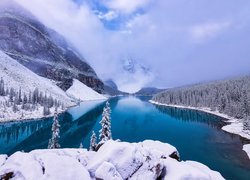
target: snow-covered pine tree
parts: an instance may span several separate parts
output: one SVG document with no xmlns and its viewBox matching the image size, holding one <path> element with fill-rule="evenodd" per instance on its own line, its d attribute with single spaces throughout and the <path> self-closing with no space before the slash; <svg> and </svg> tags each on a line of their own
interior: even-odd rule
<svg viewBox="0 0 250 180">
<path fill-rule="evenodd" d="M 106 105 L 107 114 L 110 116 L 111 114 L 111 110 L 109 102 L 107 100 Z"/>
<path fill-rule="evenodd" d="M 90 141 L 90 149 L 89 147 L 90 151 L 95 151 L 96 150 L 97 142 L 96 144 L 97 139 L 96 135 L 94 131 L 92 131 L 92 133 Z"/>
<path fill-rule="evenodd" d="M 60 136 L 59 134 L 60 132 L 60 125 L 59 123 L 57 110 L 56 108 L 53 120 L 52 129 L 52 137 L 49 141 L 48 147 L 49 149 L 53 149 L 60 148 L 59 140 Z"/>
<path fill-rule="evenodd" d="M 98 132 L 100 133 L 99 135 L 100 143 L 98 144 L 102 144 L 107 141 L 111 139 L 112 139 L 111 130 L 111 121 L 110 114 L 111 112 L 108 101 L 106 104 L 106 107 L 104 107 L 102 115 L 102 121 L 101 119 L 100 123 L 102 127 L 100 131 Z"/>
<path fill-rule="evenodd" d="M 81 141 L 79 148 L 81 148 L 82 150 L 83 146 L 82 142 Z"/>
</svg>

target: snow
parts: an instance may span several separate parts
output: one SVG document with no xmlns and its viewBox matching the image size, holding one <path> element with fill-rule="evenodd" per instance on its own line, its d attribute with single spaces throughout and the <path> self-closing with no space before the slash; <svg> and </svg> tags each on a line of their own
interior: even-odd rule
<svg viewBox="0 0 250 180">
<path fill-rule="evenodd" d="M 102 163 L 98 168 L 95 173 L 95 177 L 99 179 L 108 180 L 122 180 L 122 177 L 121 176 L 117 171 L 114 165 L 105 161 L 105 162 Z"/>
<path fill-rule="evenodd" d="M 50 80 L 39 76 L 28 69 L 1 51 L 0 52 L 0 61 L 1 59 L 0 68 L 0 77 L 3 77 L 6 87 L 11 87 L 17 90 L 21 87 L 22 93 L 26 93 L 28 95 L 30 90 L 32 93 L 37 87 L 40 92 L 46 93 L 54 98 L 58 99 L 64 103 L 65 107 L 68 107 L 74 105 L 71 98 L 67 96 L 65 92 L 57 86 L 54 82 Z M 28 111 L 19 111 L 15 113 L 12 111 L 12 107 L 6 108 L 8 109 L 3 110 L 4 107 L 0 105 L 0 110 L 5 113 L 0 115 L 5 115 L 0 117 L 0 122 L 15 120 L 28 119 L 40 118 L 44 117 L 43 112 L 43 107 L 38 105 L 37 109 L 32 112 Z M 0 102 L 8 99 L 8 97 L 0 97 Z M 51 111 L 53 115 L 54 110 L 52 107 Z M 59 113 L 63 110 L 59 109 Z"/>
<path fill-rule="evenodd" d="M 69 96 L 77 100 L 85 101 L 92 100 L 104 100 L 108 99 L 104 96 L 100 94 L 95 91 L 78 80 L 76 79 L 74 79 L 73 82 L 73 84 L 66 92 L 68 95 Z"/>
<path fill-rule="evenodd" d="M 17 90 L 21 87 L 22 93 L 26 93 L 28 95 L 30 91 L 33 92 L 37 87 L 40 92 L 46 93 L 50 95 L 63 103 L 65 108 L 67 108 L 76 105 L 75 100 L 79 100 L 83 101 L 94 100 L 103 101 L 107 99 L 107 98 L 88 87 L 79 81 L 75 79 L 72 86 L 67 92 L 65 92 L 57 86 L 55 82 L 46 78 L 39 76 L 16 61 L 4 53 L 5 52 L 0 51 L 0 61 L 1 59 L 0 68 L 0 77 L 3 77 L 5 83 L 5 87 L 11 87 Z M 27 111 L 21 110 L 14 113 L 11 107 L 4 107 L 0 105 L 0 111 L 5 113 L 0 115 L 0 122 L 15 121 L 20 120 L 37 119 L 52 116 L 54 111 L 54 107 L 50 109 L 52 115 L 46 116 L 43 115 L 43 107 L 39 105 L 34 111 Z M 0 96 L 0 102 L 5 102 L 9 98 Z M 58 112 L 61 113 L 66 109 L 60 109 L 59 107 Z"/>
<path fill-rule="evenodd" d="M 4 158 L 5 163 L 0 166 L 0 177 L 2 178 L 8 173 L 13 173 L 13 179 L 22 179 L 53 180 L 58 179 L 62 180 L 71 179 L 82 179 L 86 180 L 91 179 L 115 180 L 130 179 L 134 180 L 141 179 L 155 179 L 159 177 L 163 179 L 199 179 L 208 180 L 217 179 L 215 180 L 225 179 L 217 172 L 213 171 L 206 166 L 200 163 L 192 161 L 182 161 L 180 162 L 168 156 L 176 151 L 174 147 L 168 144 L 157 141 L 152 141 L 148 140 L 140 143 L 133 143 L 121 142 L 110 140 L 105 143 L 97 152 L 92 151 L 88 151 L 85 149 L 52 149 L 31 151 L 30 153 L 18 152 L 12 155 L 5 161 L 6 156 L 0 156 Z"/>
<path fill-rule="evenodd" d="M 5 162 L 7 158 L 7 155 L 0 155 L 0 166 L 2 166 Z"/>
<path fill-rule="evenodd" d="M 243 150 L 246 152 L 250 160 L 250 144 L 245 145 L 243 146 Z"/>
<path fill-rule="evenodd" d="M 37 88 L 42 92 L 47 92 L 48 96 L 50 94 L 54 97 L 62 101 L 67 105 L 72 105 L 71 99 L 66 95 L 64 91 L 57 86 L 56 86 L 55 82 L 37 75 L 7 55 L 1 51 L 0 52 L 0 61 L 1 59 L 0 68 L 0 77 L 3 77 L 5 83 L 8 87 L 12 87 L 17 90 L 21 87 L 23 93 L 24 91 L 27 95 L 30 91 L 34 91 L 35 88 Z"/>
</svg>

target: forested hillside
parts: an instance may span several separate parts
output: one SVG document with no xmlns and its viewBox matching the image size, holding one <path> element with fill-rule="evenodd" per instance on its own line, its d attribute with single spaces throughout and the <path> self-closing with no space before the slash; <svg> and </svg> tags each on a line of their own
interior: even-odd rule
<svg viewBox="0 0 250 180">
<path fill-rule="evenodd" d="M 163 92 L 156 94 L 151 100 L 161 103 L 175 105 L 180 105 L 196 107 L 207 107 L 214 111 L 218 111 L 225 114 L 238 119 L 242 119 L 244 124 L 244 128 L 250 128 L 250 76 L 246 76 L 242 77 L 228 80 L 217 81 L 213 82 L 177 88 L 169 89 Z"/>
<path fill-rule="evenodd" d="M 2 119 L 15 118 L 19 118 L 21 119 L 25 117 L 30 114 L 35 113 L 38 115 L 41 115 L 46 116 L 51 114 L 51 108 L 59 108 L 64 109 L 64 105 L 61 101 L 54 98 L 53 98 L 51 94 L 47 94 L 47 92 L 43 92 L 36 88 L 35 88 L 32 93 L 31 90 L 27 95 L 24 91 L 23 93 L 21 86 L 19 89 L 15 89 L 12 87 L 5 87 L 6 85 L 3 78 L 1 78 L 0 83 L 0 111 L 1 109 L 0 118 L 0 122 Z"/>
</svg>

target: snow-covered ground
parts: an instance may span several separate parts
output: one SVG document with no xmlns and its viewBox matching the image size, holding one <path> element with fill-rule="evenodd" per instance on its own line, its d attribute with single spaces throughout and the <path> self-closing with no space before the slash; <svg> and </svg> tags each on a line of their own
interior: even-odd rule
<svg viewBox="0 0 250 180">
<path fill-rule="evenodd" d="M 0 75 L 4 80 L 6 86 L 10 88 L 11 87 L 18 91 L 21 86 L 22 92 L 24 92 L 28 95 L 29 91 L 33 92 L 35 88 L 38 88 L 40 92 L 46 93 L 46 91 L 49 96 L 51 94 L 53 97 L 58 99 L 65 103 L 65 105 L 73 105 L 70 98 L 68 97 L 64 91 L 57 86 L 56 86 L 55 82 L 52 81 L 43 77 L 39 76 L 22 65 L 1 51 L 0 52 Z"/>
<path fill-rule="evenodd" d="M 77 100 L 85 101 L 94 100 L 104 100 L 108 99 L 104 96 L 98 93 L 81 82 L 79 80 L 75 79 L 73 80 L 73 84 L 66 92 L 68 95 L 69 96 Z"/>
<path fill-rule="evenodd" d="M 88 87 L 79 81 L 75 79 L 71 88 L 66 92 L 65 92 L 57 86 L 55 82 L 46 78 L 39 76 L 22 65 L 4 53 L 4 52 L 0 51 L 0 78 L 2 77 L 4 80 L 5 88 L 14 88 L 17 92 L 21 87 L 22 92 L 28 95 L 30 91 L 33 92 L 37 87 L 39 91 L 45 94 L 46 92 L 49 97 L 50 95 L 54 98 L 61 101 L 64 105 L 65 109 L 58 109 L 59 112 L 61 112 L 69 107 L 76 105 L 76 100 L 86 101 L 91 100 L 106 100 L 107 98 Z M 39 106 L 33 111 L 28 111 L 20 110 L 15 113 L 12 111 L 12 107 L 5 107 L 0 105 L 0 122 L 13 121 L 17 120 L 42 118 L 46 116 L 43 115 L 43 107 Z M 8 100 L 8 97 L 4 97 L 0 96 L 0 102 L 4 102 Z M 52 116 L 54 112 L 54 108 L 50 108 L 51 114 Z"/>
<path fill-rule="evenodd" d="M 247 153 L 249 158 L 250 158 L 250 144 L 247 144 L 243 146 L 243 150 Z"/>
<path fill-rule="evenodd" d="M 243 128 L 243 124 L 241 120 L 233 118 L 225 114 L 223 114 L 217 111 L 213 111 L 209 108 L 200 107 L 196 107 L 177 105 L 166 104 L 160 103 L 152 100 L 148 101 L 153 104 L 166 106 L 171 107 L 173 107 L 187 109 L 197 110 L 212 114 L 219 116 L 223 118 L 227 119 L 226 122 L 231 123 L 227 125 L 222 127 L 222 131 L 223 130 L 230 133 L 240 135 L 240 136 L 250 140 L 250 131 L 248 130 L 244 130 Z M 250 153 L 249 149 L 248 151 L 244 150 L 247 148 L 243 148 L 243 150 L 247 153 L 249 158 L 250 158 Z M 249 148 L 250 144 L 248 145 L 244 145 Z"/>
<path fill-rule="evenodd" d="M 178 161 L 169 156 L 174 153 L 178 155 L 176 148 L 168 144 L 157 141 L 152 141 L 148 140 L 143 142 L 137 143 L 118 142 L 110 140 L 105 143 L 97 152 L 89 151 L 85 149 L 65 149 L 43 150 L 35 150 L 29 153 L 17 152 L 9 157 L 5 155 L 0 155 L 0 176 L 2 179 L 7 176 L 16 179 L 54 179 L 66 180 L 71 179 L 78 180 L 82 179 L 87 180 L 93 179 L 114 180 L 130 179 L 135 180 L 143 179 L 148 180 L 159 178 L 164 179 L 190 179 L 217 180 L 224 179 L 221 174 L 208 168 L 208 167 L 200 163 L 192 161 Z"/>
</svg>

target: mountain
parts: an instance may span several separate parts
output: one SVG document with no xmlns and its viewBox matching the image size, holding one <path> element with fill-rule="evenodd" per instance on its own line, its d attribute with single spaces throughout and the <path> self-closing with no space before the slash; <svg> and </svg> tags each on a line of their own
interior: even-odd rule
<svg viewBox="0 0 250 180">
<path fill-rule="evenodd" d="M 129 73 L 130 74 L 134 74 L 138 72 L 138 71 L 145 75 L 147 75 L 151 73 L 151 72 L 150 68 L 142 64 L 137 62 L 137 60 L 131 57 L 128 57 L 122 60 L 123 69 L 124 71 Z"/>
<path fill-rule="evenodd" d="M 5 92 L 11 92 L 12 88 L 14 91 L 14 96 L 17 97 L 16 95 L 20 89 L 21 98 L 24 97 L 24 94 L 28 96 L 32 93 L 32 99 L 34 96 L 34 91 L 36 88 L 39 92 L 39 98 L 42 99 L 41 95 L 51 98 L 50 97 L 62 103 L 64 108 L 60 110 L 76 104 L 74 100 L 106 100 L 106 97 L 96 92 L 79 81 L 75 79 L 73 85 L 65 92 L 60 88 L 56 85 L 55 81 L 42 77 L 36 74 L 0 50 L 0 73 L 1 81 L 4 80 L 4 86 Z M 21 103 L 17 109 L 13 111 L 13 102 L 11 105 L 10 99 L 10 95 L 0 93 L 0 122 L 12 120 L 23 119 L 39 118 L 44 117 L 44 107 L 38 104 L 35 108 L 30 109 L 23 109 Z M 0 83 L 0 92 L 2 92 L 2 83 Z M 49 111 L 53 113 L 54 109 L 52 107 Z M 29 104 L 25 104 L 26 107 Z"/>
<path fill-rule="evenodd" d="M 57 86 L 56 85 L 53 81 L 39 76 L 16 61 L 1 51 L 0 52 L 0 77 L 3 78 L 6 87 L 10 88 L 11 87 L 17 90 L 21 88 L 23 93 L 29 93 L 29 91 L 33 91 L 36 87 L 37 88 L 42 92 L 46 92 L 54 97 L 61 100 L 61 101 L 65 102 L 65 105 L 72 105 L 71 99 L 67 96 L 65 92 Z"/>
<path fill-rule="evenodd" d="M 112 96 L 123 95 L 125 95 L 128 94 L 119 90 L 118 89 L 118 88 L 115 82 L 111 79 L 104 81 L 104 93 Z"/>
<path fill-rule="evenodd" d="M 61 35 L 51 29 L 50 29 L 40 22 L 32 14 L 12 1 L 7 3 L 0 3 L 0 49 L 26 67 L 37 74 L 44 77 L 54 80 L 59 87 L 65 91 L 70 88 L 73 83 L 73 79 L 77 79 L 81 82 L 92 88 L 98 92 L 103 92 L 103 83 L 97 76 L 95 72 L 81 55 L 79 55 L 72 45 L 65 40 Z"/>
<path fill-rule="evenodd" d="M 79 81 L 80 80 L 74 79 L 73 81 L 73 85 L 66 91 L 67 95 L 77 100 L 85 101 L 92 100 L 106 100 L 107 98 L 100 94 L 94 91 L 90 88 L 88 87 L 84 84 Z M 84 90 L 84 94 L 83 92 Z"/>
<path fill-rule="evenodd" d="M 139 90 L 139 91 L 134 94 L 136 95 L 140 95 L 151 96 L 161 92 L 162 91 L 164 91 L 164 89 L 160 89 L 152 87 L 146 87 Z"/>
<path fill-rule="evenodd" d="M 112 79 L 107 79 L 109 80 L 104 81 L 104 84 L 110 87 L 115 90 L 118 90 L 118 88 L 116 84 Z"/>
</svg>

